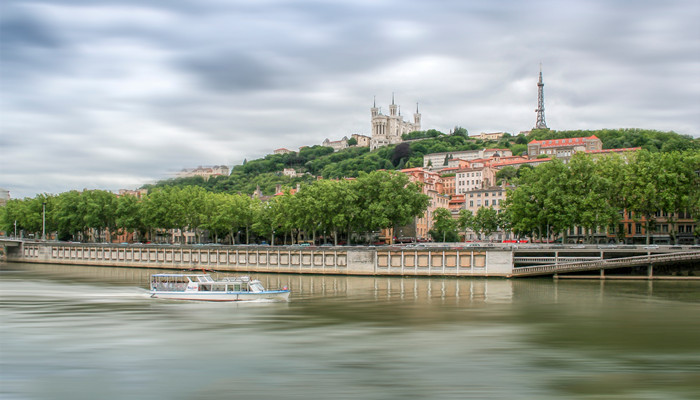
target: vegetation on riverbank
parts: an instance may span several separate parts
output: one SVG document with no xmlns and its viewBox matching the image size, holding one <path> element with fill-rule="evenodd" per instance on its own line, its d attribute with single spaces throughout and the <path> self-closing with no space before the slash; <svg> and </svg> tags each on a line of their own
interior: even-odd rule
<svg viewBox="0 0 700 400">
<path fill-rule="evenodd" d="M 280 237 L 294 241 L 303 235 L 307 240 L 315 240 L 318 234 L 337 242 L 341 232 L 348 240 L 354 236 L 362 237 L 381 229 L 405 224 L 423 213 L 430 201 L 417 184 L 410 183 L 407 176 L 395 172 L 377 171 L 351 180 L 315 180 L 296 195 L 287 190 L 283 195 L 273 197 L 267 202 L 246 195 L 209 192 L 198 186 L 171 187 L 157 188 L 142 199 L 127 195 L 119 197 L 109 192 L 99 190 L 66 192 L 57 196 L 40 195 L 32 199 L 11 199 L 0 215 L 0 226 L 7 232 L 13 232 L 15 220 L 19 231 L 31 232 L 38 238 L 42 230 L 42 205 L 46 202 L 46 232 L 57 232 L 58 239 L 65 240 L 100 241 L 112 239 L 106 235 L 136 232 L 144 240 L 152 239 L 156 231 L 172 229 L 197 231 L 208 231 L 212 240 L 230 243 L 249 243 L 253 234 L 272 243 Z"/>
</svg>

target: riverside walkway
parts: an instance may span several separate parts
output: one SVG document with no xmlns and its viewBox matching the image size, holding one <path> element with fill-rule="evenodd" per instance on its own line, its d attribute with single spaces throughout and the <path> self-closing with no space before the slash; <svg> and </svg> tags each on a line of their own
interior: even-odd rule
<svg viewBox="0 0 700 400">
<path fill-rule="evenodd" d="M 700 246 L 565 245 L 466 243 L 439 243 L 399 246 L 325 246 L 183 245 L 78 243 L 23 240 L 0 238 L 7 261 L 38 263 L 173 269 L 207 269 L 227 271 L 350 275 L 489 277 L 516 278 L 565 274 L 601 270 L 601 277 L 604 270 L 645 267 L 650 278 L 653 266 L 667 264 L 700 265 Z"/>
</svg>

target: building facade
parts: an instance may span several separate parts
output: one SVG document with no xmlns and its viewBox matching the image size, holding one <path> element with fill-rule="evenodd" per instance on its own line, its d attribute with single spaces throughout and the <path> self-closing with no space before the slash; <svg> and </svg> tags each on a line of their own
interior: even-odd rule
<svg viewBox="0 0 700 400">
<path fill-rule="evenodd" d="M 327 138 L 323 141 L 322 146 L 327 147 L 332 147 L 335 152 L 348 148 L 348 140 L 347 135 L 340 140 L 335 141 L 331 141 Z"/>
<path fill-rule="evenodd" d="M 356 140 L 357 144 L 355 145 L 358 147 L 370 147 L 371 143 L 371 137 L 363 135 L 357 134 L 353 134 L 352 133 L 351 138 Z"/>
<path fill-rule="evenodd" d="M 502 209 L 502 204 L 506 198 L 506 192 L 509 187 L 504 185 L 500 186 L 490 186 L 474 190 L 464 194 L 464 204 L 463 208 L 469 211 L 472 215 L 476 215 L 479 209 L 483 207 L 495 209 L 499 214 Z M 481 240 L 498 241 L 498 242 L 511 238 L 511 233 L 500 228 L 486 238 L 481 238 Z M 464 240 L 471 241 L 480 239 L 478 234 L 468 229 Z"/>
<path fill-rule="evenodd" d="M 471 161 L 479 159 L 488 159 L 494 157 L 507 157 L 512 156 L 512 151 L 509 149 L 481 149 L 479 150 L 471 150 L 452 152 L 446 152 L 426 154 L 423 158 L 423 168 L 431 170 L 442 170 L 446 168 L 463 167 L 458 160 Z"/>
<path fill-rule="evenodd" d="M 10 191 L 6 189 L 2 188 L 0 188 L 0 206 L 3 206 L 7 204 L 7 203 L 10 199 Z"/>
<path fill-rule="evenodd" d="M 501 139 L 505 134 L 505 132 L 501 132 L 485 133 L 483 132 L 477 135 L 470 135 L 469 138 L 474 139 L 486 140 L 491 141 L 497 141 Z"/>
<path fill-rule="evenodd" d="M 371 132 L 370 149 L 374 150 L 380 147 L 403 142 L 402 135 L 421 129 L 421 116 L 417 106 L 413 122 L 404 121 L 396 104 L 392 94 L 392 103 L 389 108 L 389 115 L 384 115 L 376 105 L 376 101 L 371 109 Z"/>
<path fill-rule="evenodd" d="M 432 229 L 434 212 L 439 208 L 448 208 L 450 199 L 448 195 L 443 194 L 444 190 L 441 177 L 436 173 L 420 168 L 411 168 L 400 171 L 408 176 L 410 181 L 420 183 L 424 194 L 428 195 L 430 202 L 424 214 L 420 217 L 415 218 L 414 222 L 407 226 L 399 227 L 395 233 L 394 233 L 398 240 L 404 240 L 407 238 L 414 237 L 419 240 L 429 240 L 430 236 L 429 231 Z"/>
<path fill-rule="evenodd" d="M 294 151 L 284 148 L 280 148 L 273 151 L 274 154 L 283 154 L 294 153 Z"/>
<path fill-rule="evenodd" d="M 534 140 L 528 143 L 528 154 L 530 158 L 535 158 L 541 155 L 545 155 L 548 157 L 555 157 L 566 163 L 576 152 L 590 152 L 602 150 L 602 141 L 594 135 L 588 137 L 584 137 L 557 139 L 541 140 Z"/>
<path fill-rule="evenodd" d="M 189 177 L 200 176 L 206 180 L 213 176 L 229 176 L 229 168 L 224 165 L 219 165 L 221 166 L 205 167 L 200 166 L 193 169 L 184 169 L 177 174 L 177 177 Z"/>
</svg>

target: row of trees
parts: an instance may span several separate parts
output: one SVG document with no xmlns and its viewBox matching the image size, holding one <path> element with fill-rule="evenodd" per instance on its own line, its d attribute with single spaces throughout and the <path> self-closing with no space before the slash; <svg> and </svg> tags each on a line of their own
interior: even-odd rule
<svg viewBox="0 0 700 400">
<path fill-rule="evenodd" d="M 567 165 L 557 160 L 526 170 L 515 180 L 517 187 L 509 192 L 505 205 L 506 220 L 511 222 L 511 230 L 520 235 L 547 237 L 560 236 L 566 241 L 567 230 L 575 226 L 583 227 L 589 236 L 598 228 L 611 227 L 621 234 L 619 224 L 626 210 L 638 222 L 644 221 L 646 225 L 647 244 L 654 229 L 656 214 L 660 212 L 667 214 L 671 225 L 675 225 L 674 213 L 687 212 L 695 216 L 700 215 L 700 151 L 657 153 L 641 150 L 626 157 L 606 156 L 597 159 L 585 154 L 576 154 Z"/>
<path fill-rule="evenodd" d="M 476 214 L 472 214 L 470 210 L 461 209 L 457 219 L 453 218 L 449 210 L 442 208 L 436 210 L 433 216 L 433 226 L 429 233 L 434 241 L 439 242 L 460 242 L 459 233 L 463 231 L 465 238 L 469 229 L 481 237 L 486 237 L 500 228 L 508 227 L 510 223 L 505 218 L 506 214 L 498 213 L 495 209 L 488 207 L 482 207 L 477 210 Z"/>
<path fill-rule="evenodd" d="M 386 228 L 407 224 L 415 217 L 422 215 L 430 201 L 417 185 L 410 183 L 406 175 L 384 171 L 377 171 L 369 174 L 362 174 L 355 180 L 319 180 L 304 186 L 296 195 L 288 191 L 265 202 L 245 195 L 209 192 L 198 186 L 168 186 L 154 189 L 142 199 L 131 196 L 117 196 L 109 192 L 97 190 L 64 192 L 56 196 L 40 195 L 32 199 L 10 200 L 5 208 L 0 209 L 0 227 L 9 233 L 16 229 L 38 235 L 42 230 L 43 207 L 46 202 L 46 232 L 56 232 L 60 240 L 112 240 L 106 235 L 134 231 L 142 238 L 152 238 L 155 231 L 173 229 L 200 232 L 207 231 L 217 240 L 224 239 L 229 243 L 242 242 L 245 233 L 245 242 L 249 243 L 252 232 L 274 243 L 276 236 L 288 237 L 293 241 L 303 235 L 315 240 L 318 235 L 331 236 L 337 244 L 339 233 L 344 233 L 349 240 L 353 233 L 360 235 Z"/>
</svg>

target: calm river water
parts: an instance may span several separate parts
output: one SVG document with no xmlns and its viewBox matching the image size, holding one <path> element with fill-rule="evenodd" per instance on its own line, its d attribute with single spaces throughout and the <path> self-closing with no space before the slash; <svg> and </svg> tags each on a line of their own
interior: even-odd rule
<svg viewBox="0 0 700 400">
<path fill-rule="evenodd" d="M 148 298 L 147 281 L 152 270 L 8 263 L 0 265 L 0 399 L 466 399 L 697 399 L 700 395 L 700 281 L 554 281 L 550 279 L 510 280 L 315 276 L 252 274 L 270 287 L 290 286 L 293 294 L 289 303 L 209 303 L 166 301 Z"/>
</svg>

